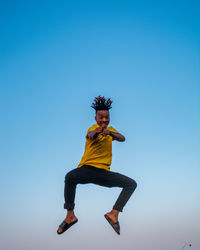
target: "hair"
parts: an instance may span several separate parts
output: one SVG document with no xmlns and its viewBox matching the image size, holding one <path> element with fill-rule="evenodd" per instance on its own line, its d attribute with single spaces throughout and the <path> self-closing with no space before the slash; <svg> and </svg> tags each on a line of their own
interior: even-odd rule
<svg viewBox="0 0 200 250">
<path fill-rule="evenodd" d="M 94 99 L 94 103 L 92 103 L 91 107 L 95 109 L 97 113 L 98 110 L 108 110 L 112 108 L 111 106 L 112 102 L 110 98 L 104 98 L 104 95 L 102 98 L 100 95 Z"/>
</svg>

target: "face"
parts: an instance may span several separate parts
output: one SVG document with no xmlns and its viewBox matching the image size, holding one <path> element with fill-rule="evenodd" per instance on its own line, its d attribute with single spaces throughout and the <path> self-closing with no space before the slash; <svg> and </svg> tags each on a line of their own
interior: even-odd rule
<svg viewBox="0 0 200 250">
<path fill-rule="evenodd" d="M 98 125 L 104 128 L 106 128 L 108 125 L 110 121 L 110 117 L 109 112 L 108 110 L 98 110 L 96 113 L 95 119 Z"/>
</svg>

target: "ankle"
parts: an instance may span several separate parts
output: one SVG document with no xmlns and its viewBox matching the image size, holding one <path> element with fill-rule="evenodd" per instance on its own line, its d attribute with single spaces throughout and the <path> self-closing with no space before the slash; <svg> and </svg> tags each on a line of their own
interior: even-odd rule
<svg viewBox="0 0 200 250">
<path fill-rule="evenodd" d="M 75 215 L 73 210 L 68 210 L 67 213 L 66 217 L 68 217 L 73 218 Z"/>
<path fill-rule="evenodd" d="M 114 215 L 118 216 L 119 212 L 118 210 L 112 209 L 110 213 L 112 213 Z"/>
</svg>

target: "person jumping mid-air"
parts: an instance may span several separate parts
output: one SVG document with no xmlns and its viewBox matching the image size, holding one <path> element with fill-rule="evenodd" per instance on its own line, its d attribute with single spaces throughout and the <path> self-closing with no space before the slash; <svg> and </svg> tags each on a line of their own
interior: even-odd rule
<svg viewBox="0 0 200 250">
<path fill-rule="evenodd" d="M 59 226 L 57 233 L 61 234 L 71 227 L 73 225 L 78 222 L 78 220 L 74 213 L 76 188 L 77 184 L 84 184 L 91 183 L 106 187 L 120 187 L 122 190 L 111 211 L 105 214 L 104 216 L 109 223 L 113 228 L 117 234 L 120 234 L 120 227 L 118 217 L 119 212 L 122 212 L 123 208 L 138 185 L 134 180 L 122 174 L 110 171 L 110 167 L 112 159 L 112 141 L 115 140 L 121 142 L 125 141 L 125 137 L 111 126 L 107 127 L 110 121 L 109 109 L 111 109 L 112 100 L 99 96 L 94 99 L 91 107 L 95 109 L 96 112 L 95 117 L 96 123 L 88 129 L 86 137 L 85 151 L 80 163 L 79 163 L 78 167 L 70 171 L 65 177 L 64 199 L 65 198 L 64 208 L 67 209 L 67 214 L 65 219 Z"/>
</svg>

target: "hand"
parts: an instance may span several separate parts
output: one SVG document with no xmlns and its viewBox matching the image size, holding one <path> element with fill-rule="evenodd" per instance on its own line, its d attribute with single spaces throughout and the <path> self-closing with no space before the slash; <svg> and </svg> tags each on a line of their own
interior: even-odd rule
<svg viewBox="0 0 200 250">
<path fill-rule="evenodd" d="M 96 133 L 98 134 L 102 132 L 103 130 L 103 128 L 101 127 L 97 127 L 95 130 Z"/>
<path fill-rule="evenodd" d="M 110 135 L 110 131 L 106 129 L 104 129 L 100 134 L 103 136 Z"/>
</svg>

